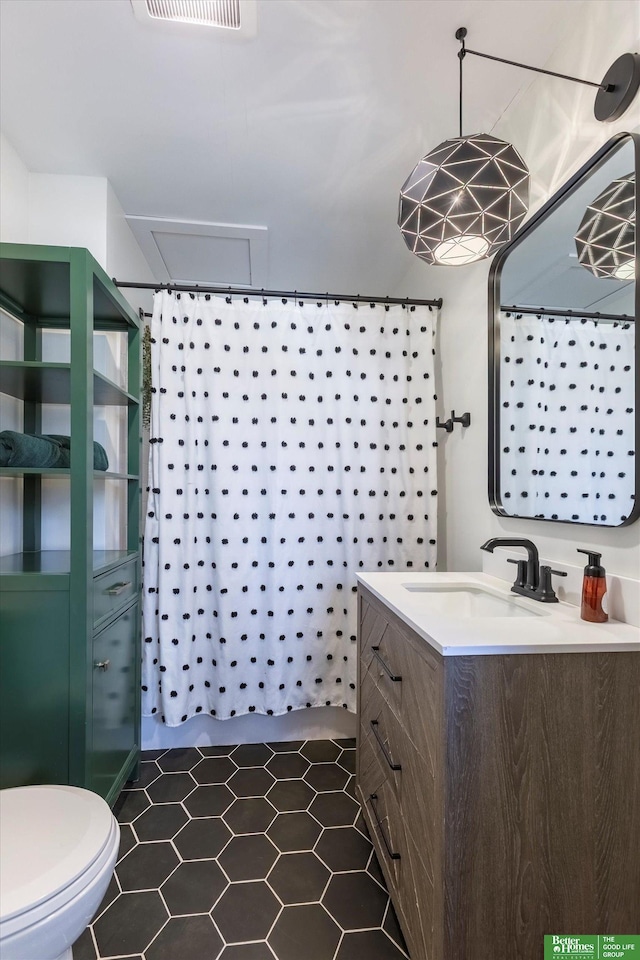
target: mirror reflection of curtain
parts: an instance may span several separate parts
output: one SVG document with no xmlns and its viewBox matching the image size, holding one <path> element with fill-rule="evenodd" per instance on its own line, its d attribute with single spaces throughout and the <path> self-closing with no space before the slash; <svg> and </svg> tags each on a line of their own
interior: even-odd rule
<svg viewBox="0 0 640 960">
<path fill-rule="evenodd" d="M 634 324 L 503 313 L 501 317 L 500 449 L 501 499 L 508 514 L 618 526 L 633 509 L 635 468 L 634 431 Z"/>
</svg>

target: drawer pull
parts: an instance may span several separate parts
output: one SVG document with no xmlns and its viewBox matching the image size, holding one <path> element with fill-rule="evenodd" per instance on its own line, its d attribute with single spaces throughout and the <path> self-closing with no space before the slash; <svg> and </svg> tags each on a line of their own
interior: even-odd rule
<svg viewBox="0 0 640 960">
<path fill-rule="evenodd" d="M 378 799 L 377 794 L 370 794 L 369 801 L 373 814 L 373 815 L 387 851 L 389 858 L 393 860 L 400 860 L 401 856 L 399 853 L 392 851 L 390 844 L 377 813 L 375 802 Z"/>
<path fill-rule="evenodd" d="M 131 586 L 132 581 L 124 581 L 115 584 L 111 587 L 106 590 L 106 594 L 110 596 L 117 596 L 123 592 L 127 587 Z"/>
<path fill-rule="evenodd" d="M 390 769 L 394 771 L 401 771 L 402 767 L 401 764 L 395 763 L 387 750 L 380 734 L 378 731 L 379 721 L 375 720 L 371 720 L 370 723 L 371 728 L 382 753 Z"/>
<path fill-rule="evenodd" d="M 402 676 L 393 674 L 389 666 L 382 657 L 379 652 L 379 646 L 373 646 L 372 644 L 371 648 L 375 656 L 389 677 L 391 681 L 396 682 L 402 682 Z"/>
<path fill-rule="evenodd" d="M 110 663 L 110 659 L 106 659 L 103 661 L 96 661 L 93 668 L 101 670 L 105 672 L 109 669 Z"/>
</svg>

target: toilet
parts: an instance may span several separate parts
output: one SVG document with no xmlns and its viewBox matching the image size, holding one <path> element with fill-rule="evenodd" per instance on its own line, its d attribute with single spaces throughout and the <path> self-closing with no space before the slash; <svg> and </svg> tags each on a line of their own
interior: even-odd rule
<svg viewBox="0 0 640 960">
<path fill-rule="evenodd" d="M 119 845 L 120 829 L 108 805 L 101 797 L 87 790 L 70 786 L 42 785 L 12 788 L 0 791 L 0 957 L 4 960 L 72 960 L 72 945 L 91 921 L 102 900 L 114 870 Z"/>
</svg>

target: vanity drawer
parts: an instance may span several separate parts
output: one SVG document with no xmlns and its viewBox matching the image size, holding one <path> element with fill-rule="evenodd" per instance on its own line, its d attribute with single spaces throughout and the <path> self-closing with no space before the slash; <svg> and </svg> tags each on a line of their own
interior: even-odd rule
<svg viewBox="0 0 640 960">
<path fill-rule="evenodd" d="M 393 887 L 398 888 L 401 879 L 402 861 L 402 850 L 405 844 L 404 829 L 399 805 L 388 780 L 380 777 L 374 788 L 361 784 L 362 796 L 366 808 L 369 825 L 376 842 L 375 847 Z M 377 766 L 377 760 L 373 763 Z"/>
<path fill-rule="evenodd" d="M 400 761 L 400 742 L 407 737 L 403 733 L 393 713 L 382 696 L 371 676 L 365 675 L 362 682 L 360 703 L 361 741 L 367 744 L 366 751 L 375 756 L 399 803 L 402 790 L 402 765 Z"/>
<path fill-rule="evenodd" d="M 406 679 L 400 671 L 397 661 L 397 651 L 394 647 L 393 637 L 386 622 L 377 614 L 372 622 L 372 630 L 363 636 L 361 652 L 363 676 L 369 676 L 378 688 L 383 697 L 398 716 L 401 712 L 404 689 Z"/>
<path fill-rule="evenodd" d="M 138 592 L 139 587 L 137 558 L 135 557 L 130 560 L 111 570 L 93 579 L 93 621 L 94 625 L 101 621 L 105 620 L 119 609 L 127 605 Z"/>
</svg>

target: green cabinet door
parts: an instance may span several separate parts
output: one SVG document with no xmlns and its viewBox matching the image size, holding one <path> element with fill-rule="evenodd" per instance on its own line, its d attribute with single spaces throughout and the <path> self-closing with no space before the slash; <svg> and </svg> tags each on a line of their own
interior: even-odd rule
<svg viewBox="0 0 640 960">
<path fill-rule="evenodd" d="M 121 788 L 125 775 L 130 768 L 133 752 L 138 746 L 136 658 L 139 654 L 136 640 L 140 632 L 139 618 L 141 614 L 137 600 L 93 638 L 91 789 L 106 798 Z"/>
<path fill-rule="evenodd" d="M 69 776 L 69 598 L 68 585 L 63 589 L 30 589 L 28 578 L 7 577 L 0 592 L 0 788 L 42 783 L 67 783 Z"/>
</svg>

